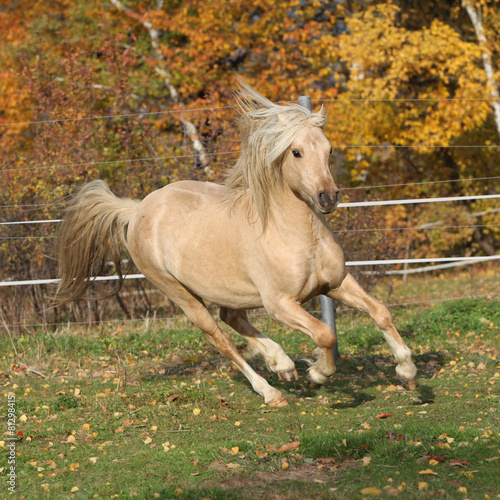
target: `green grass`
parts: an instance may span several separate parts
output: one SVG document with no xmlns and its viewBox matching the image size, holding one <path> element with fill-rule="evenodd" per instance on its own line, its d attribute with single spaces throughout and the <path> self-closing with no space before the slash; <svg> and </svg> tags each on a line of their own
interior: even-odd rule
<svg viewBox="0 0 500 500">
<path fill-rule="evenodd" d="M 16 443 L 17 498 L 178 498 L 182 499 L 303 498 L 361 498 L 380 490 L 379 497 L 422 498 L 500 498 L 500 417 L 498 383 L 500 379 L 500 301 L 466 300 L 394 310 L 395 319 L 413 353 L 419 372 L 419 390 L 410 392 L 397 385 L 392 357 L 375 326 L 363 316 L 348 312 L 338 315 L 340 358 L 336 375 L 322 388 L 312 390 L 306 383 L 306 363 L 300 360 L 312 356 L 313 345 L 306 337 L 261 317 L 253 318 L 259 327 L 280 343 L 296 362 L 301 379 L 296 383 L 284 383 L 266 370 L 261 359 L 250 360 L 257 370 L 285 394 L 290 406 L 275 409 L 264 405 L 243 376 L 206 343 L 200 332 L 181 323 L 175 330 L 156 325 L 146 330 L 133 326 L 27 334 L 4 341 L 0 378 L 3 387 L 2 414 L 6 417 L 8 393 L 16 394 L 17 431 L 23 431 L 23 438 Z M 7 474 L 7 440 L 0 450 L 0 469 Z M 296 450 L 278 452 L 282 444 L 301 442 Z M 387 418 L 376 418 L 380 413 L 391 413 Z M 6 487 L 1 498 L 9 496 Z"/>
</svg>

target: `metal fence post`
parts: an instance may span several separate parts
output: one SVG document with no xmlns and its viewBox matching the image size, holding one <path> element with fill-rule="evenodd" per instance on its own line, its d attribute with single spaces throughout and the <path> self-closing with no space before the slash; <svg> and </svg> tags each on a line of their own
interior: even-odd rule
<svg viewBox="0 0 500 500">
<path fill-rule="evenodd" d="M 332 329 L 337 337 L 336 323 L 335 318 L 335 307 L 333 299 L 325 295 L 321 295 L 320 300 L 322 316 L 322 321 L 332 328 Z M 298 104 L 312 112 L 312 105 L 310 96 L 300 96 L 298 99 Z M 338 346 L 338 337 L 337 342 L 334 347 L 334 357 L 337 358 L 339 357 Z"/>
</svg>

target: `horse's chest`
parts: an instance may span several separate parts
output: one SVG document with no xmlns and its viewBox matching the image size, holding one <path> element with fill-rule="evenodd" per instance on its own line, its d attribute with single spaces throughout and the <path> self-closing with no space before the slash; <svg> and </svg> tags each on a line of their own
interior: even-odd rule
<svg viewBox="0 0 500 500">
<path fill-rule="evenodd" d="M 288 288 L 288 292 L 299 302 L 305 302 L 309 300 L 313 297 L 326 292 L 331 289 L 336 288 L 340 285 L 345 276 L 345 267 L 344 256 L 341 248 L 337 244 L 326 241 L 317 244 L 300 247 L 291 256 L 289 253 L 289 259 L 282 268 L 282 277 L 281 284 Z"/>
</svg>

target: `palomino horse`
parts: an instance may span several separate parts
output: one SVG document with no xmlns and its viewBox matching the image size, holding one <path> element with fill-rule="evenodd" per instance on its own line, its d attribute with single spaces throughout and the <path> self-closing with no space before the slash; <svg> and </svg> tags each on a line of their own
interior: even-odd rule
<svg viewBox="0 0 500 500">
<path fill-rule="evenodd" d="M 269 368 L 285 380 L 296 380 L 298 376 L 293 362 L 279 345 L 257 330 L 247 319 L 247 310 L 263 306 L 273 318 L 311 337 L 319 347 L 319 357 L 309 368 L 308 377 L 312 383 L 323 385 L 336 370 L 333 353 L 336 338 L 331 328 L 305 311 L 300 305 L 318 295 L 323 294 L 369 314 L 381 329 L 398 363 L 396 369 L 399 378 L 413 389 L 416 383 L 416 368 L 411 358 L 411 352 L 401 338 L 386 307 L 366 293 L 346 270 L 343 252 L 323 216 L 335 209 L 340 195 L 330 172 L 329 159 L 332 147 L 321 129 L 328 119 L 324 107 L 316 114 L 294 104 L 278 105 L 266 99 L 244 82 L 240 80 L 236 98 L 242 112 L 240 119 L 242 142 L 240 159 L 228 172 L 224 186 L 208 182 L 182 181 L 173 183 L 150 194 L 141 202 L 117 198 L 103 181 L 95 181 L 83 186 L 67 209 L 61 229 L 58 248 L 61 279 L 56 298 L 62 303 L 84 297 L 92 281 L 111 256 L 121 277 L 119 244 L 124 244 L 138 269 L 157 287 L 183 310 L 193 323 L 203 331 L 208 341 L 239 368 L 268 405 L 287 405 L 282 394 L 256 373 L 238 352 L 229 334 L 220 328 L 205 306 L 204 300 L 220 305 L 220 318 L 245 338 L 253 348 L 262 354 Z"/>
</svg>

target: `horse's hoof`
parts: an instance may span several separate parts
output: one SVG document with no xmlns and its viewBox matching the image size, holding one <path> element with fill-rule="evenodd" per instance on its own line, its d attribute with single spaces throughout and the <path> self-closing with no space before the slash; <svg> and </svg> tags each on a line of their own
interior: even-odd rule
<svg viewBox="0 0 500 500">
<path fill-rule="evenodd" d="M 295 368 L 292 370 L 282 372 L 278 372 L 278 375 L 281 380 L 289 382 L 297 381 L 299 378 L 297 370 Z"/>
<path fill-rule="evenodd" d="M 310 387 L 314 389 L 318 389 L 319 388 L 329 380 L 329 377 L 327 377 L 323 375 L 318 372 L 310 370 L 307 376 L 307 380 Z"/>
<path fill-rule="evenodd" d="M 289 404 L 285 398 L 281 395 L 268 402 L 267 404 L 268 406 L 279 407 L 286 406 Z"/>
<path fill-rule="evenodd" d="M 414 378 L 414 379 L 407 381 L 400 380 L 401 384 L 406 389 L 413 391 L 417 389 L 418 383 L 417 377 Z"/>
</svg>

